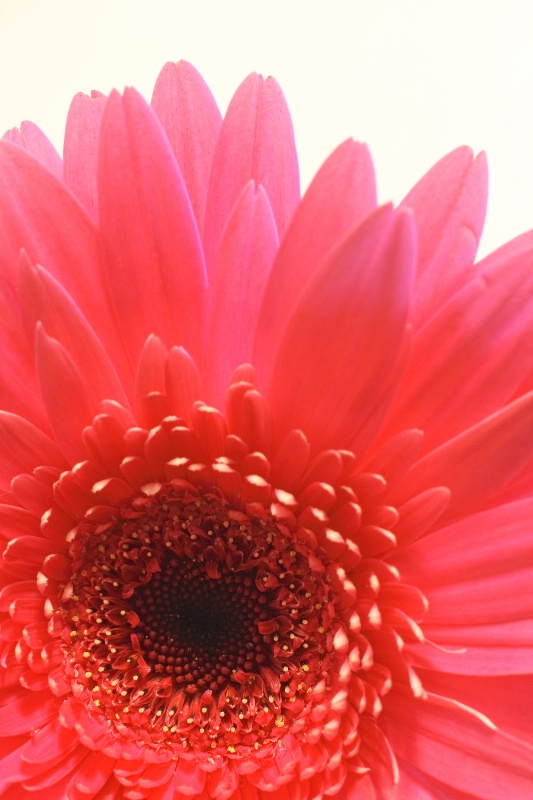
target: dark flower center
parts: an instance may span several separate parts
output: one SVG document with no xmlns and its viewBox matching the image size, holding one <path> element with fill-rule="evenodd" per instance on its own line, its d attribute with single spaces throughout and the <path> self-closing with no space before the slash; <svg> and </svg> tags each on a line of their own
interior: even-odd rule
<svg viewBox="0 0 533 800">
<path fill-rule="evenodd" d="M 259 504 L 240 509 L 232 508 L 218 490 L 201 490 L 184 481 L 173 481 L 123 503 L 108 519 L 85 519 L 76 530 L 71 547 L 74 570 L 71 583 L 65 590 L 65 632 L 74 691 L 94 710 L 101 711 L 120 732 L 155 744 L 178 740 L 184 748 L 231 753 L 276 742 L 290 724 L 292 731 L 303 725 L 311 707 L 323 697 L 333 662 L 332 625 L 336 618 L 326 555 L 277 521 Z"/>
<path fill-rule="evenodd" d="M 176 684 L 183 685 L 190 695 L 206 688 L 215 691 L 226 684 L 228 676 L 239 668 L 250 672 L 266 661 L 268 649 L 258 632 L 257 625 L 265 606 L 264 595 L 259 592 L 250 576 L 232 573 L 225 564 L 221 566 L 219 578 L 208 578 L 203 567 L 188 558 L 181 561 L 171 557 L 162 567 L 162 571 L 153 575 L 150 583 L 141 587 L 134 593 L 132 606 L 140 618 L 137 628 L 145 659 L 156 673 L 172 675 Z"/>
</svg>

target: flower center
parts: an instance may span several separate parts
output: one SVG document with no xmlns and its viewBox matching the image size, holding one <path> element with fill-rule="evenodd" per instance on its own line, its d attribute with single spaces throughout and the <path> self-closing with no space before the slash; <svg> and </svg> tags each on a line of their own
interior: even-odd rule
<svg viewBox="0 0 533 800">
<path fill-rule="evenodd" d="M 323 693 L 333 663 L 331 626 L 335 618 L 333 589 L 327 572 L 328 559 L 258 505 L 244 511 L 231 507 L 218 490 L 201 490 L 184 481 L 173 481 L 126 501 L 105 521 L 86 518 L 76 529 L 71 546 L 74 569 L 71 583 L 66 591 L 64 640 L 69 642 L 69 662 L 75 695 L 103 713 L 118 730 L 149 743 L 181 742 L 182 747 L 203 751 L 235 752 L 277 742 L 289 723 L 293 732 L 305 724 L 318 685 Z"/>
<path fill-rule="evenodd" d="M 154 573 L 149 584 L 140 587 L 133 595 L 133 607 L 139 617 L 137 629 L 146 659 L 155 672 L 172 675 L 177 685 L 185 685 L 187 693 L 193 694 L 206 688 L 215 691 L 225 684 L 229 675 L 239 668 L 250 671 L 266 660 L 266 646 L 257 629 L 257 622 L 264 608 L 264 595 L 256 588 L 252 577 L 232 573 L 225 564 L 220 565 L 219 578 L 209 578 L 202 564 L 190 559 L 169 558 L 158 573 Z"/>
</svg>

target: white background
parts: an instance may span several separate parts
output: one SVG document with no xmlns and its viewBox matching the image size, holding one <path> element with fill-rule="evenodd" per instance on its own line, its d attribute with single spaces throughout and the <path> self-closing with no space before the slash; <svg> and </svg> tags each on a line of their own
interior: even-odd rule
<svg viewBox="0 0 533 800">
<path fill-rule="evenodd" d="M 433 162 L 460 143 L 488 151 L 491 181 L 488 219 L 482 243 L 483 254 L 533 225 L 533 4 L 527 0 L 317 0 L 272 0 L 265 2 L 225 0 L 0 0 L 0 127 L 2 131 L 28 118 L 38 123 L 61 150 L 63 129 L 70 98 L 78 91 L 121 89 L 134 84 L 149 99 L 159 68 L 168 60 L 188 59 L 204 74 L 223 111 L 237 85 L 250 70 L 274 75 L 282 85 L 293 114 L 304 187 L 329 152 L 348 135 L 368 142 L 375 160 L 380 199 L 398 201 Z"/>
</svg>

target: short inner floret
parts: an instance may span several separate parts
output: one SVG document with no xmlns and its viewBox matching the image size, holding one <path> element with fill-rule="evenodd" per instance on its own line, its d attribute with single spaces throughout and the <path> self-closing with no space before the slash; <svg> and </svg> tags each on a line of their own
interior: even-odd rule
<svg viewBox="0 0 533 800">
<path fill-rule="evenodd" d="M 149 743 L 176 742 L 195 751 L 236 753 L 276 742 L 290 726 L 292 731 L 302 728 L 312 705 L 309 695 L 318 685 L 327 686 L 333 661 L 331 642 L 335 614 L 334 595 L 327 572 L 328 558 L 278 521 L 259 504 L 244 509 L 232 507 L 218 490 L 199 489 L 188 482 L 176 480 L 135 496 L 118 507 L 110 518 L 102 520 L 97 514 L 79 524 L 72 538 L 73 577 L 64 592 L 64 635 L 74 693 L 94 711 L 99 711 L 123 734 Z"/>
</svg>

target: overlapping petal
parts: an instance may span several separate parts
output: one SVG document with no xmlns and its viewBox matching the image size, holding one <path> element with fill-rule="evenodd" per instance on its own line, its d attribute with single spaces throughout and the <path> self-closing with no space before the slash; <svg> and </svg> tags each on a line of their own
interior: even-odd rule
<svg viewBox="0 0 533 800">
<path fill-rule="evenodd" d="M 75 97 L 67 121 L 63 161 L 32 122 L 8 133 L 0 145 L 0 341 L 2 352 L 0 391 L 0 798 L 22 800 L 40 793 L 49 800 L 323 800 L 529 800 L 533 783 L 533 738 L 531 725 L 533 510 L 532 235 L 527 233 L 475 264 L 486 201 L 486 160 L 461 147 L 436 164 L 397 209 L 377 206 L 373 167 L 367 147 L 347 140 L 328 158 L 300 202 L 294 135 L 285 100 L 276 82 L 253 74 L 240 85 L 223 121 L 208 87 L 190 64 L 166 64 L 148 106 L 134 90 Z"/>
</svg>

